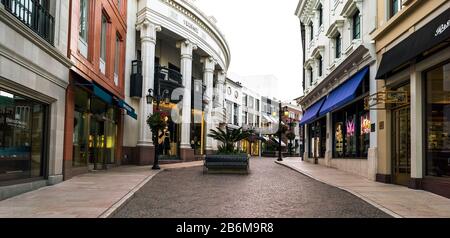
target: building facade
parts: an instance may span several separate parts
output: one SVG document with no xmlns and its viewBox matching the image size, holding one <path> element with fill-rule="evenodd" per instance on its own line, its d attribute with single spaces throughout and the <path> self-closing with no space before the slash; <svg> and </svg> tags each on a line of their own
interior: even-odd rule
<svg viewBox="0 0 450 238">
<path fill-rule="evenodd" d="M 242 90 L 243 86 L 239 83 L 227 78 L 225 86 L 225 103 L 224 103 L 226 111 L 226 122 L 229 127 L 238 128 L 242 127 Z"/>
<path fill-rule="evenodd" d="M 369 34 L 376 29 L 376 1 L 366 0 L 359 1 L 351 0 L 334 0 L 330 1 L 318 0 L 301 0 L 298 5 L 296 13 L 300 20 L 302 36 L 302 45 L 304 45 L 304 95 L 298 102 L 305 111 L 300 125 L 304 127 L 305 135 L 305 151 L 303 156 L 305 160 L 336 168 L 375 180 L 377 141 L 376 131 L 372 130 L 371 118 L 376 118 L 377 111 L 369 111 L 364 108 L 364 98 L 371 94 L 376 92 L 375 78 L 376 70 L 376 60 L 375 47 Z"/>
<path fill-rule="evenodd" d="M 302 118 L 303 112 L 300 106 L 295 105 L 291 103 L 282 103 L 282 107 L 287 111 L 287 115 L 285 114 L 283 118 L 283 121 L 287 127 L 287 131 L 283 137 L 283 141 L 287 146 L 287 151 L 289 156 L 301 156 L 300 152 L 303 144 L 303 140 L 301 138 L 301 129 L 300 122 Z"/>
<path fill-rule="evenodd" d="M 69 6 L 68 1 L 41 0 L 36 1 L 1 0 L 0 5 L 0 135 L 0 200 L 44 186 L 58 183 L 63 180 L 63 150 L 64 132 L 65 94 L 69 79 L 69 70 L 71 63 L 66 56 L 68 46 L 67 41 L 69 25 Z"/>
<path fill-rule="evenodd" d="M 411 188 L 428 190 L 450 198 L 450 108 L 450 2 L 445 0 L 427 1 L 378 1 L 377 30 L 370 35 L 376 42 L 376 49 L 378 61 L 377 84 L 377 92 L 367 100 L 371 110 L 379 110 L 376 122 L 378 132 L 378 158 L 377 181 L 403 185 Z"/>
<path fill-rule="evenodd" d="M 261 127 L 261 96 L 256 92 L 244 86 L 242 89 L 242 126 L 245 130 L 249 129 L 254 131 L 255 133 L 259 134 Z M 259 156 L 260 154 L 261 145 L 260 141 L 256 137 L 252 137 L 248 139 L 241 142 L 242 150 L 253 156 Z"/>
<path fill-rule="evenodd" d="M 225 123 L 224 96 L 223 91 L 230 59 L 230 52 L 227 42 L 215 24 L 214 19 L 208 17 L 191 3 L 183 0 L 128 0 L 128 18 L 127 22 L 129 29 L 127 50 L 125 91 L 127 103 L 136 109 L 138 120 L 126 118 L 125 123 L 124 146 L 123 156 L 130 163 L 144 165 L 153 163 L 155 146 L 157 146 L 161 155 L 160 159 L 176 161 L 192 161 L 217 149 L 217 143 L 207 136 L 210 130 Z M 166 119 L 168 126 L 160 136 L 161 140 L 158 145 L 153 145 L 151 132 L 146 122 L 148 116 L 158 109 L 167 115 Z M 150 88 L 163 99 L 159 104 L 155 101 L 150 105 L 146 102 L 146 97 L 149 93 Z"/>
<path fill-rule="evenodd" d="M 124 83 L 125 48 L 127 40 L 127 1 L 101 0 L 96 1 L 90 0 L 76 0 L 71 2 L 69 43 L 68 48 L 68 56 L 73 65 L 70 71 L 69 84 L 66 94 L 66 106 L 64 152 L 64 170 L 65 180 L 78 174 L 88 172 L 92 170 L 102 170 L 112 166 L 120 165 L 122 156 L 123 121 L 125 115 L 136 118 L 136 112 L 125 102 Z"/>
</svg>

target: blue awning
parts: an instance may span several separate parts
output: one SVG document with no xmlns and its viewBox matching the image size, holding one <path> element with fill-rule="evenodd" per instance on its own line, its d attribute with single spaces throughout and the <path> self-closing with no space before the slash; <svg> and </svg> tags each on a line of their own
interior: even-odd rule
<svg viewBox="0 0 450 238">
<path fill-rule="evenodd" d="M 134 108 L 132 107 L 123 100 L 118 99 L 117 104 L 120 108 L 125 109 L 127 111 L 127 115 L 128 115 L 136 120 L 137 120 L 137 115 Z"/>
<path fill-rule="evenodd" d="M 106 103 L 110 105 L 113 103 L 113 97 L 107 92 L 98 86 L 94 84 L 92 84 L 93 90 L 93 94 L 100 99 Z"/>
<path fill-rule="evenodd" d="M 357 73 L 350 79 L 341 85 L 330 93 L 320 111 L 319 116 L 322 116 L 339 108 L 356 98 L 356 92 L 361 83 L 368 73 L 370 69 L 367 67 Z"/>
<path fill-rule="evenodd" d="M 300 125 L 303 125 L 308 123 L 311 122 L 317 118 L 318 118 L 318 114 L 326 98 L 323 98 L 317 102 L 313 105 L 307 109 L 300 123 Z"/>
</svg>

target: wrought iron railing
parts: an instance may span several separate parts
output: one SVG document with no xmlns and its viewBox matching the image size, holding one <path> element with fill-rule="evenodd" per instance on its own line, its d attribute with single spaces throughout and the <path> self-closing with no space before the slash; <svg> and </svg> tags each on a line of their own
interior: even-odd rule
<svg viewBox="0 0 450 238">
<path fill-rule="evenodd" d="M 166 67 L 160 66 L 156 66 L 155 68 L 155 72 L 160 80 L 163 80 L 175 83 L 179 85 L 183 85 L 182 79 L 183 79 L 182 75 L 180 72 L 170 69 Z"/>
<path fill-rule="evenodd" d="M 55 19 L 50 13 L 48 8 L 41 5 L 39 0 L 1 0 L 1 3 L 4 5 L 5 9 L 30 28 L 40 36 L 48 42 L 53 45 L 54 43 L 54 27 Z"/>
</svg>

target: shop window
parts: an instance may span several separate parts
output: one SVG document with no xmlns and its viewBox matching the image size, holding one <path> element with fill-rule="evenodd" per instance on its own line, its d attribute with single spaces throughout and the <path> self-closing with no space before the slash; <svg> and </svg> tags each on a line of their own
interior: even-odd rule
<svg viewBox="0 0 450 238">
<path fill-rule="evenodd" d="M 319 158 L 323 158 L 325 157 L 326 149 L 326 118 L 323 118 L 319 120 L 308 125 L 309 133 L 309 158 L 313 158 L 317 156 Z"/>
<path fill-rule="evenodd" d="M 89 122 L 90 116 L 89 111 L 90 103 L 89 98 L 89 94 L 81 89 L 76 87 L 74 91 L 75 99 L 74 125 L 73 136 L 73 155 L 72 164 L 74 167 L 87 166 L 89 149 L 88 145 L 89 141 Z"/>
<path fill-rule="evenodd" d="M 366 158 L 368 154 L 368 150 L 370 146 L 370 138 L 371 128 L 370 113 L 364 110 L 363 100 L 361 100 L 337 112 L 333 113 L 333 158 Z"/>
<path fill-rule="evenodd" d="M 47 120 L 47 106 L 13 93 L 0 89 L 0 182 L 25 179 L 31 178 L 44 177 L 45 151 L 46 145 L 45 140 Z"/>
<path fill-rule="evenodd" d="M 450 178 L 450 64 L 446 64 L 430 71 L 426 72 L 426 133 L 426 170 L 428 176 L 432 176 Z"/>
</svg>

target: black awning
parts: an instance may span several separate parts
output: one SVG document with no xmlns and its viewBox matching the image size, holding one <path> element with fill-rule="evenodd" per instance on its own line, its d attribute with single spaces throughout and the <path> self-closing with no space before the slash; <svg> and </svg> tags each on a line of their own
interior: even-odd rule
<svg viewBox="0 0 450 238">
<path fill-rule="evenodd" d="M 390 72 L 408 63 L 423 53 L 444 42 L 450 39 L 450 11 L 448 8 L 446 11 L 401 42 L 383 55 L 376 77 L 376 79 L 385 79 Z"/>
</svg>

